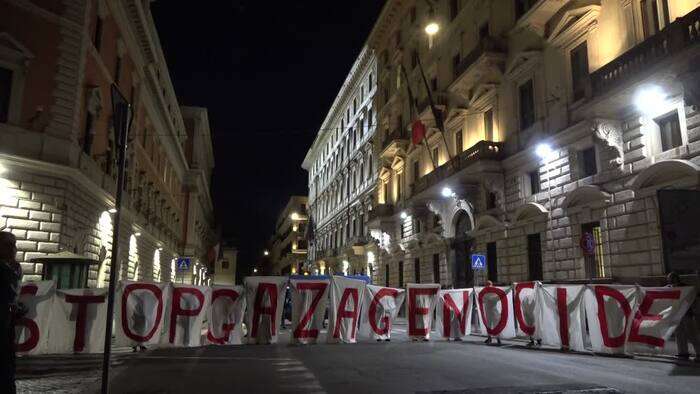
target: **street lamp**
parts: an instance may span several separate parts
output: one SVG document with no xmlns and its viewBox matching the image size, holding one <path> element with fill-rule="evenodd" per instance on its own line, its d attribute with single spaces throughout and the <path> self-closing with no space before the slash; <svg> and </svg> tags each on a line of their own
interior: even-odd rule
<svg viewBox="0 0 700 394">
<path fill-rule="evenodd" d="M 454 193 L 451 188 L 447 187 L 444 187 L 442 190 L 442 196 L 445 197 L 450 197 L 454 196 Z"/>
<path fill-rule="evenodd" d="M 406 211 L 402 211 L 400 214 L 401 219 L 405 219 L 404 220 L 408 218 L 408 215 Z"/>
<path fill-rule="evenodd" d="M 257 273 L 258 271 L 257 267 L 256 269 L 255 267 L 253 270 L 253 273 Z"/>
<path fill-rule="evenodd" d="M 122 196 L 125 184 L 125 171 L 128 135 L 134 113 L 132 106 L 126 99 L 115 84 L 111 84 L 112 122 L 117 138 L 117 148 L 118 168 L 115 198 L 115 208 L 116 208 L 112 238 L 112 245 L 110 269 L 105 336 L 102 370 L 101 392 L 105 394 L 109 392 L 109 371 L 110 365 L 112 332 L 116 283 L 117 279 L 116 274 L 119 269 L 119 240 L 121 225 L 121 210 Z"/>
<path fill-rule="evenodd" d="M 540 159 L 545 160 L 546 160 L 552 155 L 553 151 L 550 145 L 546 143 L 541 143 L 537 145 L 535 152 Z"/>
<path fill-rule="evenodd" d="M 646 116 L 651 116 L 661 110 L 665 103 L 666 96 L 660 87 L 655 85 L 654 85 L 643 88 L 636 93 L 635 102 L 636 107 Z"/>
<path fill-rule="evenodd" d="M 113 214 L 117 213 L 117 209 L 116 208 L 112 208 L 108 210 L 108 213 Z"/>
<path fill-rule="evenodd" d="M 268 250 L 264 250 L 263 254 L 264 256 L 268 256 L 269 255 L 269 251 Z"/>
<path fill-rule="evenodd" d="M 297 212 L 293 212 L 290 216 L 292 220 L 299 220 L 299 216 Z"/>
</svg>

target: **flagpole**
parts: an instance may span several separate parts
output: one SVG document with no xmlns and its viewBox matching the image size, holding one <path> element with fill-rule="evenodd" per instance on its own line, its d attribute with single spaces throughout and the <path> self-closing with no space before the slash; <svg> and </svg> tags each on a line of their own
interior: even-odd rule
<svg viewBox="0 0 700 394">
<path fill-rule="evenodd" d="M 415 106 L 415 102 L 411 87 L 410 86 L 410 81 L 408 77 L 404 67 L 400 66 L 402 73 L 406 82 L 407 91 L 409 96 L 409 116 L 412 120 L 413 116 L 413 111 L 415 107 L 416 113 L 418 112 Z M 437 169 L 437 158 L 434 158 L 430 149 L 427 143 L 427 139 L 424 134 L 422 140 L 430 158 L 433 165 L 433 169 Z"/>
<path fill-rule="evenodd" d="M 450 152 L 449 145 L 446 139 L 444 126 L 441 112 L 439 115 L 434 103 L 430 87 L 427 81 L 421 61 L 419 56 L 416 56 L 417 64 L 419 68 L 422 79 L 427 92 L 430 107 L 437 126 L 442 135 L 443 140 L 445 144 L 448 157 L 449 160 L 452 160 L 452 156 Z"/>
</svg>

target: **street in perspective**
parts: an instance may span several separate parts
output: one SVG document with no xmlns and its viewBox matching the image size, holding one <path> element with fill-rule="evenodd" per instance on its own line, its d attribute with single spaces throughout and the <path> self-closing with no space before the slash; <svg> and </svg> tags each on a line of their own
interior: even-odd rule
<svg viewBox="0 0 700 394">
<path fill-rule="evenodd" d="M 0 0 L 0 393 L 698 393 L 700 383 L 700 3 L 685 0 L 391 0 L 271 2 L 243 0 L 187 2 L 119 0 Z"/>
</svg>

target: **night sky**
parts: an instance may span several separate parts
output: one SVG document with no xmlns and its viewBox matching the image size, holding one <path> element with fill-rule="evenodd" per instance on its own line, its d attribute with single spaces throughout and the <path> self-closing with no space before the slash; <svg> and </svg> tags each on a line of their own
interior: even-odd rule
<svg viewBox="0 0 700 394">
<path fill-rule="evenodd" d="M 217 224 L 222 228 L 224 239 L 232 239 L 239 250 L 239 274 L 257 261 L 274 229 L 275 220 L 291 194 L 307 195 L 307 173 L 300 167 L 305 154 L 381 10 L 384 0 L 364 0 L 349 2 L 327 1 L 237 1 L 211 0 L 207 2 L 171 1 L 152 2 L 152 11 L 178 99 L 181 104 L 208 107 L 216 164 L 212 185 Z"/>
</svg>

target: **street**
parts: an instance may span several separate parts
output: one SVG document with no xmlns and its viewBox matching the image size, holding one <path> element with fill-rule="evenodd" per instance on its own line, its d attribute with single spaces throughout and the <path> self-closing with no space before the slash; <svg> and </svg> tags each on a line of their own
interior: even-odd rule
<svg viewBox="0 0 700 394">
<path fill-rule="evenodd" d="M 288 331 L 284 332 L 279 345 L 159 349 L 136 354 L 120 353 L 115 356 L 111 388 L 113 393 L 169 393 L 294 392 L 298 393 L 465 392 L 521 392 L 619 392 L 696 393 L 700 382 L 700 363 L 674 363 L 668 358 L 624 358 L 562 353 L 552 349 L 527 349 L 523 341 L 505 341 L 502 347 L 484 345 L 482 337 L 474 336 L 460 343 L 435 340 L 428 342 L 408 342 L 404 326 L 394 326 L 392 343 L 363 342 L 353 345 L 328 345 L 292 346 L 287 344 Z M 48 363 L 45 377 L 31 372 L 33 363 L 41 363 L 41 357 L 20 360 L 20 392 L 97 392 L 99 388 L 99 356 L 81 357 L 77 366 L 67 357 L 62 362 L 55 359 Z"/>
</svg>

